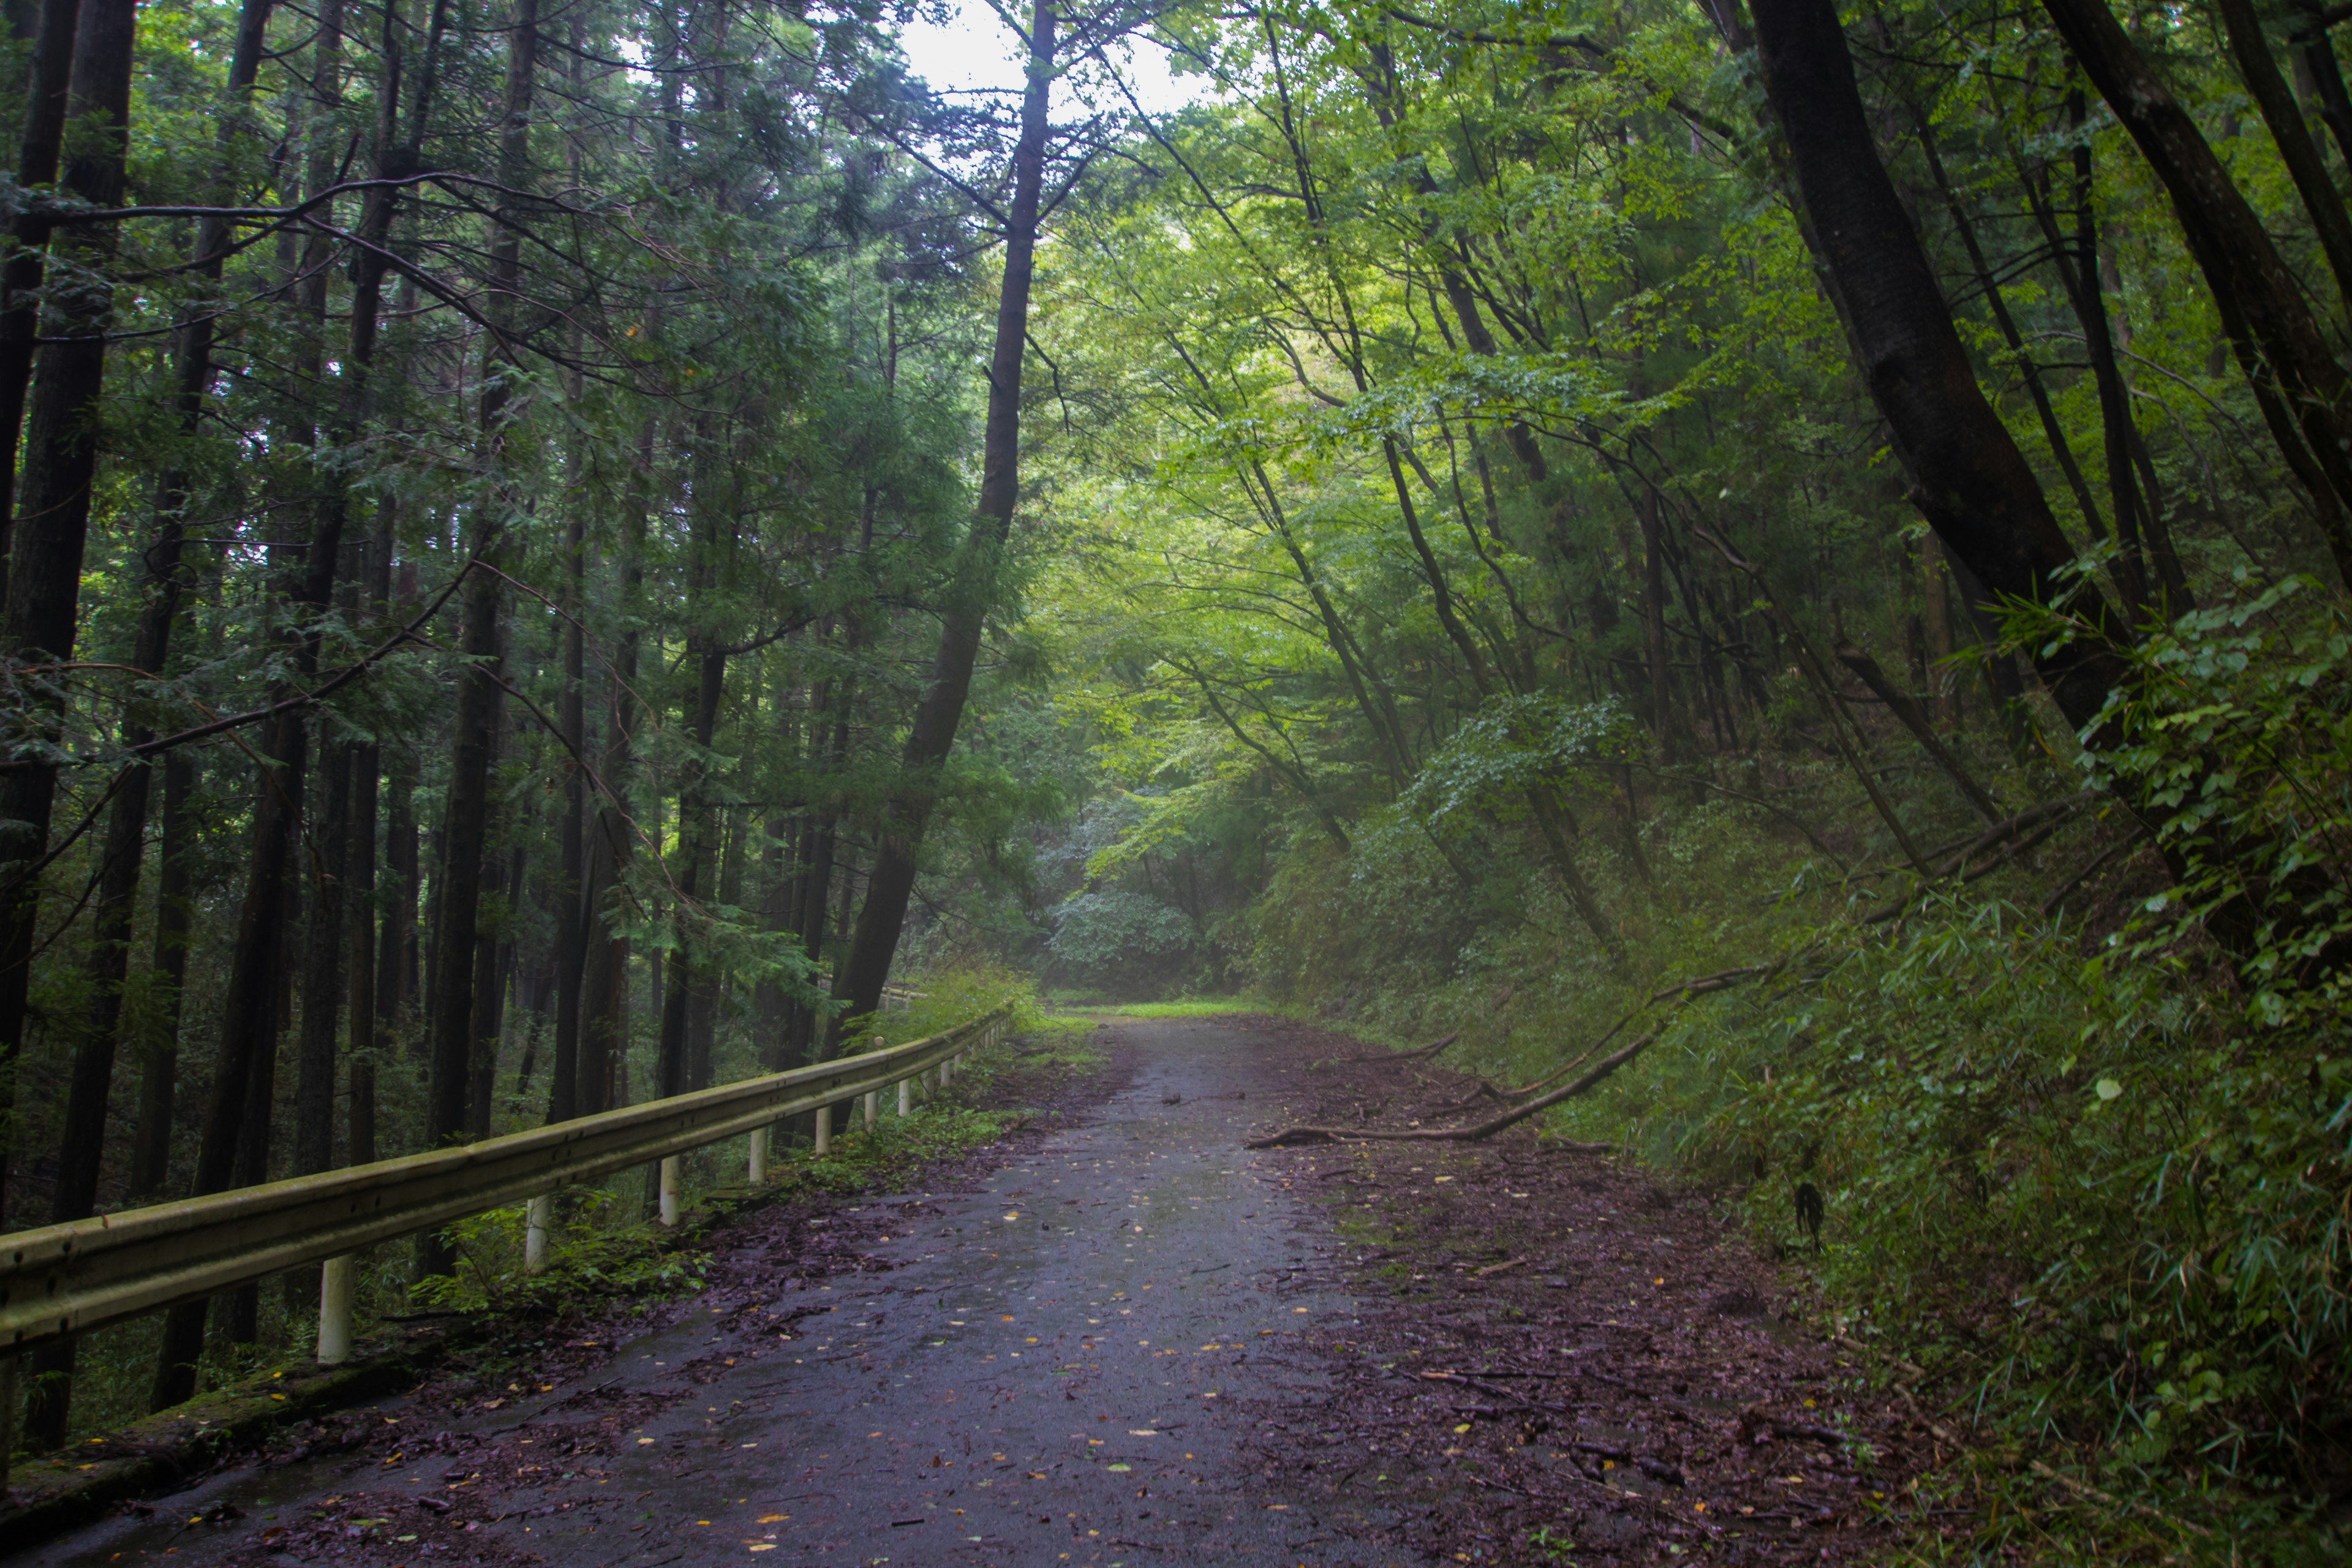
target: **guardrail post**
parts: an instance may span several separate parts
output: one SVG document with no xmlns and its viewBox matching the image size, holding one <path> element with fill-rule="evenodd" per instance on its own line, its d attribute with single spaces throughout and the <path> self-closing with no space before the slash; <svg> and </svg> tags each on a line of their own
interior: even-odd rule
<svg viewBox="0 0 2352 1568">
<path fill-rule="evenodd" d="M 552 1226 L 553 1194 L 541 1194 L 530 1198 L 527 1203 L 524 1247 L 524 1272 L 533 1275 L 544 1272 L 547 1267 L 550 1231 Z"/>
<path fill-rule="evenodd" d="M 665 1226 L 676 1226 L 680 1219 L 681 1156 L 672 1155 L 662 1158 L 659 1167 L 659 1219 Z"/>
<path fill-rule="evenodd" d="M 763 1127 L 754 1129 L 748 1134 L 747 1183 L 755 1186 L 763 1184 L 768 1181 L 767 1163 L 769 1130 Z"/>
<path fill-rule="evenodd" d="M 912 1115 L 912 1078 L 900 1079 L 897 1085 L 898 1096 L 898 1115 L 903 1119 Z"/>
<path fill-rule="evenodd" d="M 354 1258 L 349 1254 L 326 1259 L 321 1266 L 319 1315 L 315 1358 L 320 1364 L 338 1364 L 348 1360 L 352 1352 L 353 1310 Z"/>
<path fill-rule="evenodd" d="M 863 1119 L 865 1130 L 870 1134 L 876 1130 L 878 1119 L 878 1091 L 868 1090 L 863 1097 Z"/>
<path fill-rule="evenodd" d="M 831 1140 L 832 1106 L 828 1104 L 817 1108 L 814 1112 L 814 1153 L 821 1158 L 830 1152 Z"/>
</svg>

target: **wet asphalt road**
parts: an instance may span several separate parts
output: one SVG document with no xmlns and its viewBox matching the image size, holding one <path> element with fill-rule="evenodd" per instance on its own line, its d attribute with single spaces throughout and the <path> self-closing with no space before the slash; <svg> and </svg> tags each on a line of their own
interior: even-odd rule
<svg viewBox="0 0 2352 1568">
<path fill-rule="evenodd" d="M 1250 1458 L 1249 1435 L 1323 1384 L 1318 1351 L 1349 1336 L 1358 1305 L 1315 1266 L 1331 1245 L 1319 1210 L 1286 1188 L 1279 1162 L 1242 1151 L 1246 1133 L 1279 1122 L 1296 1065 L 1247 1028 L 1208 1018 L 1112 1024 L 1137 1063 L 1132 1083 L 1093 1115 L 986 1176 L 976 1192 L 866 1200 L 863 1223 L 884 1207 L 896 1220 L 872 1249 L 898 1267 L 821 1286 L 799 1298 L 789 1338 L 746 1313 L 682 1322 L 622 1348 L 598 1381 L 613 1399 L 688 1377 L 693 1393 L 635 1426 L 614 1457 L 474 1481 L 436 1456 L 411 1465 L 331 1459 L 216 1477 L 158 1511 L 176 1521 L 226 1498 L 256 1527 L 363 1488 L 416 1497 L 496 1479 L 510 1503 L 464 1542 L 497 1555 L 501 1546 L 555 1563 L 648 1568 L 706 1563 L 1128 1564 L 1171 1559 L 1327 1564 L 1385 1563 L 1393 1553 L 1349 1542 L 1370 1519 L 1339 1517 L 1268 1482 Z M 97 1525 L 26 1560 L 74 1565 L 158 1560 L 168 1539 L 175 1563 L 277 1562 L 251 1529 L 179 1532 L 161 1519 Z"/>
</svg>

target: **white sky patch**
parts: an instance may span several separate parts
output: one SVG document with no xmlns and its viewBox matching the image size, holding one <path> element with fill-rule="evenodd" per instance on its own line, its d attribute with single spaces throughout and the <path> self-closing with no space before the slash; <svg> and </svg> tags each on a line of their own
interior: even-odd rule
<svg viewBox="0 0 2352 1568">
<path fill-rule="evenodd" d="M 913 74 L 940 91 L 1019 90 L 1024 81 L 1018 40 L 983 0 L 948 0 L 944 22 L 919 16 L 911 19 L 899 35 L 899 44 Z M 1155 115 L 1171 112 L 1210 94 L 1205 77 L 1177 77 L 1169 69 L 1166 51 L 1145 40 L 1111 52 L 1113 60 L 1144 110 Z M 1057 110 L 1065 95 L 1056 92 Z"/>
</svg>

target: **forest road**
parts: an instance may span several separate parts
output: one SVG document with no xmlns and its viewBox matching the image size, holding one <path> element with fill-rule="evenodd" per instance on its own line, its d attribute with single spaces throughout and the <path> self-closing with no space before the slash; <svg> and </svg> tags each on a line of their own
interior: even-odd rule
<svg viewBox="0 0 2352 1568">
<path fill-rule="evenodd" d="M 376 1451 L 224 1474 L 159 1506 L 156 1518 L 97 1525 L 28 1559 L 55 1563 L 544 1563 L 637 1568 L 710 1563 L 1129 1564 L 1171 1559 L 1352 1565 L 1402 1560 L 1363 1538 L 1394 1528 L 1379 1503 L 1332 1506 L 1268 1478 L 1248 1440 L 1253 1428 L 1331 1394 L 1325 1351 L 1355 1322 L 1360 1302 L 1338 1285 L 1325 1211 L 1287 1191 L 1288 1154 L 1244 1152 L 1244 1137 L 1286 1120 L 1304 1097 L 1304 1052 L 1248 1019 L 1120 1020 L 1109 1026 L 1134 1075 L 1107 1104 L 952 1195 L 866 1199 L 835 1222 L 881 1226 L 862 1243 L 887 1268 L 793 1292 L 788 1320 L 723 1303 L 620 1348 L 593 1388 L 458 1418 L 385 1402 L 373 1414 L 414 1431 L 463 1426 L 391 1457 Z M 243 1513 L 233 1525 L 185 1524 L 222 1502 Z M 604 1411 L 602 1429 L 562 1426 Z"/>
</svg>

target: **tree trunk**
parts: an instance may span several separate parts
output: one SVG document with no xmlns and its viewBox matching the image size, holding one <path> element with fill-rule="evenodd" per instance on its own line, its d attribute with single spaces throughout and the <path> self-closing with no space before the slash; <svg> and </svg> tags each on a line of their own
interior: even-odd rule
<svg viewBox="0 0 2352 1568">
<path fill-rule="evenodd" d="M 689 1026 L 697 989 L 708 984 L 706 957 L 698 962 L 694 949 L 702 943 L 697 928 L 705 916 L 695 901 L 700 898 L 710 853 L 711 809 L 706 801 L 702 758 L 709 752 L 723 694 L 727 654 L 705 647 L 697 659 L 698 676 L 692 730 L 696 758 L 679 795 L 679 868 L 676 879 L 680 902 L 674 922 L 675 944 L 664 967 L 664 992 L 656 1068 L 658 1095 L 667 1097 L 696 1089 Z M 715 571 L 715 563 L 704 563 L 698 576 Z M 688 625 L 699 625 L 698 616 L 689 607 Z"/>
<path fill-rule="evenodd" d="M 414 795 L 418 782 L 415 752 L 406 744 L 397 744 L 392 755 L 385 780 L 384 875 L 388 879 L 389 908 L 379 933 L 377 1016 L 380 1026 L 390 1026 L 415 1006 L 419 963 L 416 946 L 421 863 Z"/>
<path fill-rule="evenodd" d="M 498 571 L 475 569 L 463 586 L 461 648 L 470 660 L 459 679 L 440 873 L 436 889 L 436 913 L 428 1026 L 429 1083 L 426 1136 L 431 1148 L 461 1140 L 468 1125 L 468 1091 L 473 1069 L 477 950 L 490 807 L 489 775 L 503 689 L 499 650 L 504 596 Z M 500 157 L 503 184 L 514 190 L 526 150 L 538 43 L 537 0 L 516 0 L 510 30 Z M 479 425 L 488 469 L 495 475 L 501 468 L 509 422 L 510 366 L 495 335 L 485 345 Z M 519 291 L 519 235 L 503 204 L 492 234 L 488 291 L 496 311 L 506 313 Z M 510 498 L 500 492 L 490 505 L 474 508 L 468 521 L 468 559 L 499 565 Z M 453 1261 L 444 1238 L 436 1231 L 419 1237 L 418 1274 L 446 1274 Z"/>
<path fill-rule="evenodd" d="M 293 1174 L 313 1174 L 332 1166 L 338 1034 L 345 1002 L 343 972 L 345 880 L 349 863 L 349 784 L 352 747 L 331 739 L 320 743 L 317 783 L 318 819 L 309 853 L 298 873 L 309 878 L 300 1027 L 298 1040 Z"/>
<path fill-rule="evenodd" d="M 615 1107 L 623 1101 L 629 1024 L 628 974 L 631 941 L 620 931 L 615 906 L 623 895 L 622 878 L 634 854 L 633 826 L 626 810 L 626 791 L 633 768 L 636 712 L 634 689 L 639 660 L 645 544 L 649 515 L 656 431 L 649 420 L 641 432 L 622 551 L 620 595 L 623 628 L 614 657 L 600 773 L 607 795 L 600 802 L 586 851 L 586 867 L 581 900 L 573 917 L 580 924 L 583 944 L 575 1110 L 583 1116 Z"/>
<path fill-rule="evenodd" d="M 1018 494 L 1020 396 L 1049 121 L 1049 96 L 1057 49 L 1055 0 L 1036 0 L 1028 42 L 1027 79 L 1013 168 L 1013 181 L 983 435 L 982 474 L 974 518 L 960 553 L 931 673 L 902 751 L 899 784 L 885 802 L 876 860 L 849 952 L 836 973 L 833 993 L 842 1006 L 836 1027 L 877 1009 L 900 934 L 939 771 L 952 749 L 989 610 L 996 599 L 1003 554 Z"/>
<path fill-rule="evenodd" d="M 588 786 L 583 765 L 587 755 L 584 640 L 580 618 L 585 614 L 585 562 L 584 511 L 576 496 L 567 504 L 564 607 L 569 615 L 562 632 L 564 686 L 559 712 L 566 746 L 564 795 L 559 828 L 559 872 L 552 905 L 559 912 L 583 909 Z M 589 933 L 587 920 L 558 914 L 555 1045 L 550 1121 L 567 1121 L 582 1113 L 579 1093 L 583 982 Z"/>
<path fill-rule="evenodd" d="M 192 829 L 188 803 L 197 776 L 194 756 L 187 750 L 173 750 L 164 759 L 152 971 L 160 996 L 154 1036 L 144 1052 L 128 1195 L 133 1201 L 153 1198 L 166 1186 L 174 1129 L 177 1047 L 190 920 L 189 840 Z"/>
<path fill-rule="evenodd" d="M 375 910 L 377 803 L 380 774 L 380 744 L 371 742 L 351 748 L 346 905 L 348 916 L 347 1051 L 349 1096 L 347 1134 L 349 1163 L 355 1165 L 373 1163 L 375 1154 L 376 943 Z"/>
</svg>

